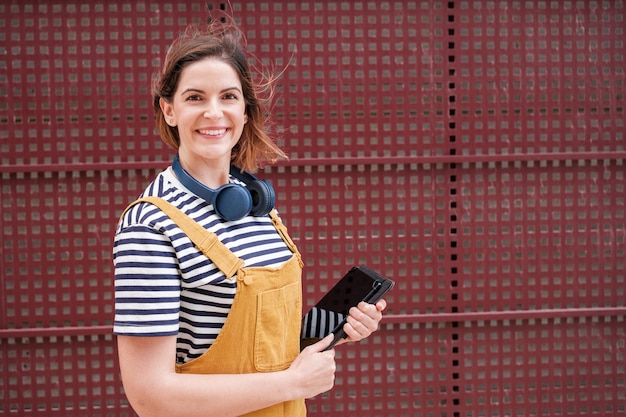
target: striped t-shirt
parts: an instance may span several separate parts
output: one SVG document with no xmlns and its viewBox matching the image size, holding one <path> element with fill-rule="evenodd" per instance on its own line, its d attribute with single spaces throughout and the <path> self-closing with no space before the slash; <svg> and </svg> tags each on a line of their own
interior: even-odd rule
<svg viewBox="0 0 626 417">
<path fill-rule="evenodd" d="M 184 363 L 203 354 L 216 339 L 230 310 L 236 291 L 236 279 L 227 279 L 211 260 L 202 254 L 176 224 L 157 207 L 148 203 L 140 203 L 131 208 L 122 219 L 116 231 L 113 252 L 115 271 L 115 310 L 114 333 L 120 335 L 147 336 L 166 336 L 177 335 L 176 363 Z M 246 263 L 245 267 L 260 266 L 279 267 L 293 255 L 276 230 L 269 216 L 257 217 L 247 216 L 240 220 L 231 222 L 221 219 L 210 204 L 188 191 L 168 169 L 159 174 L 141 196 L 158 196 L 171 203 L 208 230 L 216 234 L 221 242 Z"/>
</svg>

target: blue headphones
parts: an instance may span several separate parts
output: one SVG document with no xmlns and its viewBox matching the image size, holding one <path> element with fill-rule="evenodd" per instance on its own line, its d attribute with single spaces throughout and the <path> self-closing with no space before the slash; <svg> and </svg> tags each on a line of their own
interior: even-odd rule
<svg viewBox="0 0 626 417">
<path fill-rule="evenodd" d="M 265 180 L 259 180 L 247 172 L 242 172 L 232 164 L 229 174 L 243 182 L 245 186 L 233 183 L 228 183 L 215 190 L 209 188 L 192 177 L 181 165 L 177 153 L 171 167 L 181 183 L 195 194 L 213 205 L 215 211 L 223 220 L 232 221 L 238 220 L 249 214 L 253 216 L 263 216 L 267 214 L 274 208 L 275 200 L 275 193 L 270 183 Z"/>
</svg>

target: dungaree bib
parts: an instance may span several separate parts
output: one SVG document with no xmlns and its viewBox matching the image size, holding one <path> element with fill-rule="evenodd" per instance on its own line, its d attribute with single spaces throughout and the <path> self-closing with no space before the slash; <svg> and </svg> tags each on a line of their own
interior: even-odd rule
<svg viewBox="0 0 626 417">
<path fill-rule="evenodd" d="M 301 274 L 303 265 L 300 254 L 274 210 L 270 213 L 274 226 L 294 255 L 279 268 L 257 267 L 243 267 L 244 261 L 238 258 L 224 245 L 220 242 L 215 234 L 208 231 L 165 200 L 154 197 L 146 197 L 132 203 L 147 202 L 154 204 L 167 214 L 187 235 L 206 256 L 231 280 L 233 276 L 237 281 L 237 289 L 231 310 L 216 340 L 203 355 L 182 365 L 176 365 L 176 371 L 180 373 L 205 374 L 237 374 L 280 371 L 288 368 L 300 351 L 300 331 L 302 308 Z M 306 417 L 305 403 L 302 399 L 279 404 L 243 415 L 247 417 Z M 233 398 L 246 393 L 232 392 Z"/>
</svg>

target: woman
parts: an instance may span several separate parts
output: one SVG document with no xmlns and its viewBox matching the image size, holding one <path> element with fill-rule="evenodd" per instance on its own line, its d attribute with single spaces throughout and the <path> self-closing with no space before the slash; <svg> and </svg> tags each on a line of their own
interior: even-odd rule
<svg viewBox="0 0 626 417">
<path fill-rule="evenodd" d="M 231 164 L 248 171 L 285 156 L 266 134 L 264 112 L 248 64 L 241 34 L 233 25 L 214 23 L 205 31 L 190 30 L 172 45 L 153 89 L 156 123 L 162 139 L 178 152 L 172 166 L 158 175 L 142 194 L 143 199 L 125 210 L 116 233 L 114 249 L 116 308 L 114 331 L 118 336 L 119 358 L 125 393 L 139 416 L 306 416 L 304 401 L 333 387 L 335 367 L 334 350 L 326 350 L 332 335 L 301 351 L 299 347 L 299 328 L 302 308 L 300 255 L 273 209 L 273 189 L 266 183 L 231 170 Z M 376 330 L 386 304 L 382 300 L 375 305 L 363 303 L 351 310 L 345 329 L 349 341 L 359 341 Z"/>
</svg>

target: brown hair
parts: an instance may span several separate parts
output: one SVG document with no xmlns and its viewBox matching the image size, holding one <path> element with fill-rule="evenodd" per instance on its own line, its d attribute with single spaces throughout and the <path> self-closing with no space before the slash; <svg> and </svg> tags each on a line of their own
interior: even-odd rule
<svg viewBox="0 0 626 417">
<path fill-rule="evenodd" d="M 162 69 L 154 79 L 152 92 L 156 126 L 163 141 L 177 151 L 180 144 L 178 129 L 167 124 L 159 103 L 161 98 L 171 103 L 179 83 L 181 72 L 187 65 L 208 57 L 217 57 L 237 71 L 241 83 L 246 109 L 247 120 L 240 139 L 232 151 L 231 162 L 242 169 L 253 172 L 267 162 L 273 163 L 280 158 L 287 158 L 286 154 L 276 145 L 268 133 L 269 125 L 265 105 L 272 97 L 275 78 L 265 75 L 259 71 L 258 75 L 262 82 L 257 83 L 253 82 L 252 73 L 248 62 L 249 56 L 245 50 L 246 44 L 242 32 L 232 23 L 214 20 L 205 27 L 191 26 L 177 39 L 171 45 L 166 55 Z M 265 92 L 267 95 L 265 101 L 260 98 Z"/>
</svg>

